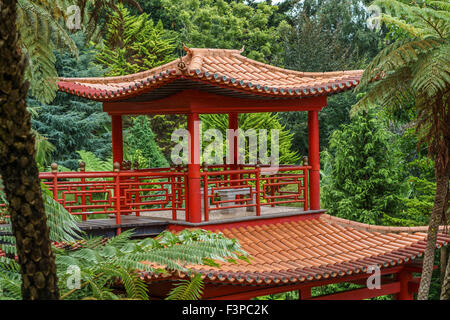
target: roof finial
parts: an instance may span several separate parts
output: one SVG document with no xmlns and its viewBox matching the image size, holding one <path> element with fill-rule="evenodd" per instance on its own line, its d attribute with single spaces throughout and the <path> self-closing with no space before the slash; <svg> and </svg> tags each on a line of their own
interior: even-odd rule
<svg viewBox="0 0 450 320">
<path fill-rule="evenodd" d="M 242 53 L 244 51 L 245 47 L 245 45 L 242 45 L 244 46 L 240 49 L 239 53 Z"/>
<path fill-rule="evenodd" d="M 183 49 L 188 53 L 192 52 L 191 51 L 190 47 L 189 49 L 183 42 L 182 46 L 183 44 Z"/>
</svg>

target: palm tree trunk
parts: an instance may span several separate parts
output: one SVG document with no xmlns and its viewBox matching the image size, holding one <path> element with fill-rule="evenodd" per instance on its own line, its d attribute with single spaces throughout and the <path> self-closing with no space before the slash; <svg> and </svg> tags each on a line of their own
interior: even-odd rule
<svg viewBox="0 0 450 320">
<path fill-rule="evenodd" d="M 428 231 L 427 244 L 424 256 L 422 272 L 418 296 L 418 300 L 426 300 L 428 299 L 434 263 L 435 251 L 438 229 L 443 217 L 447 199 L 447 195 L 449 187 L 449 170 L 447 169 L 444 174 L 440 175 L 436 174 L 436 191 L 433 208 L 430 220 Z"/>
<path fill-rule="evenodd" d="M 19 35 L 16 26 L 16 1 L 10 0 L 0 0 L 0 156 L 0 173 L 3 178 L 6 196 L 8 201 L 13 233 L 16 239 L 18 261 L 21 267 L 22 281 L 22 299 L 58 299 L 59 293 L 57 285 L 56 268 L 49 235 L 41 192 L 37 166 L 35 160 L 34 138 L 30 131 L 31 127 L 30 116 L 26 109 L 26 99 L 28 91 L 28 84 L 24 80 L 25 60 L 21 53 L 18 41 Z"/>
<path fill-rule="evenodd" d="M 447 262 L 446 270 L 445 275 L 441 289 L 441 293 L 440 298 L 442 300 L 450 300 L 450 255 L 449 253 L 449 258 Z"/>
<path fill-rule="evenodd" d="M 447 248 L 444 246 L 442 246 L 440 251 L 441 255 L 440 260 L 440 278 L 441 286 L 445 285 L 444 284 L 445 277 L 447 265 Z"/>
<path fill-rule="evenodd" d="M 450 300 L 450 252 L 448 247 L 442 247 L 441 250 L 441 293 L 440 300 Z M 447 195 L 446 206 L 444 210 L 446 215 L 450 206 L 450 191 Z M 448 225 L 448 219 L 447 215 L 445 221 Z M 446 232 L 450 234 L 450 230 Z"/>
</svg>

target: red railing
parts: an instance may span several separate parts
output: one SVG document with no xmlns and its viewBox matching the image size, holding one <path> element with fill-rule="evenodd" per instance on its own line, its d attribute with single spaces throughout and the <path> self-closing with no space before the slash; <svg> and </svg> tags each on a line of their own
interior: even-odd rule
<svg viewBox="0 0 450 320">
<path fill-rule="evenodd" d="M 59 172 L 55 171 L 40 173 L 40 177 L 53 193 L 53 197 L 71 213 L 75 215 L 81 215 L 84 221 L 88 215 L 103 214 L 115 214 L 117 224 L 120 224 L 120 216 L 132 214 L 139 216 L 141 212 L 164 211 L 172 211 L 172 219 L 177 220 L 177 210 L 185 210 L 184 202 L 186 191 L 186 173 L 173 171 L 139 170 L 107 172 Z"/>
<path fill-rule="evenodd" d="M 254 166 L 249 169 L 221 170 L 221 166 L 213 166 L 205 168 L 201 174 L 203 179 L 202 201 L 202 205 L 204 212 L 204 220 L 209 222 L 209 212 L 215 210 L 227 210 L 239 208 L 247 208 L 247 210 L 255 211 L 257 216 L 261 216 L 261 206 L 272 206 L 299 203 L 303 203 L 303 210 L 308 210 L 308 170 L 312 168 L 309 166 L 281 166 L 277 168 L 276 173 L 271 172 L 271 168 L 267 166 L 263 167 Z"/>
<path fill-rule="evenodd" d="M 84 221 L 89 216 L 102 214 L 115 215 L 117 225 L 121 223 L 121 215 L 134 215 L 138 216 L 143 212 L 171 212 L 171 219 L 178 220 L 178 211 L 185 212 L 185 220 L 189 222 L 189 214 L 186 203 L 188 198 L 188 177 L 186 169 L 180 166 L 175 168 L 161 168 L 126 170 L 117 170 L 110 172 L 58 172 L 55 165 L 52 171 L 40 173 L 39 177 L 48 187 L 57 201 L 72 214 L 81 216 Z M 304 211 L 308 210 L 308 171 L 312 168 L 308 165 L 298 166 L 280 166 L 275 174 L 268 174 L 269 166 L 245 165 L 215 165 L 204 167 L 201 173 L 202 182 L 201 186 L 203 221 L 209 221 L 209 213 L 218 210 L 226 211 L 241 208 L 255 212 L 256 217 L 261 215 L 261 208 L 268 206 L 272 207 L 289 204 L 301 204 Z"/>
</svg>

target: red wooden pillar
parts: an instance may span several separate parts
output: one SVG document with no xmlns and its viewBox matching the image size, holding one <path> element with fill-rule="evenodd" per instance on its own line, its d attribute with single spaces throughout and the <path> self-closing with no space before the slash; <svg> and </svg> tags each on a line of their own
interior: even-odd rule
<svg viewBox="0 0 450 320">
<path fill-rule="evenodd" d="M 412 279 L 412 274 L 410 271 L 402 270 L 396 275 L 397 279 L 400 283 L 400 291 L 396 296 L 396 300 L 413 300 L 413 294 L 409 289 L 409 283 Z"/>
<path fill-rule="evenodd" d="M 113 163 L 117 162 L 122 165 L 123 159 L 123 144 L 122 121 L 122 116 L 120 115 L 113 115 L 111 116 L 112 122 L 112 147 L 113 159 Z"/>
<path fill-rule="evenodd" d="M 232 153 L 232 163 L 230 167 L 231 170 L 235 170 L 238 169 L 238 138 L 237 134 L 238 126 L 238 113 L 234 112 L 228 114 L 229 119 L 229 123 L 228 128 L 233 131 L 234 135 L 229 140 L 229 146 L 230 156 Z M 232 180 L 236 180 L 238 179 L 238 175 L 234 174 L 230 176 Z M 233 185 L 237 184 L 238 183 L 234 182 Z"/>
<path fill-rule="evenodd" d="M 309 177 L 310 206 L 310 210 L 316 210 L 320 209 L 320 174 L 319 151 L 319 130 L 318 115 L 318 111 L 308 111 L 308 128 L 309 150 L 309 163 L 312 167 Z"/>
<path fill-rule="evenodd" d="M 189 222 L 198 223 L 202 221 L 201 202 L 201 186 L 200 163 L 199 119 L 199 113 L 189 113 L 187 119 L 188 123 L 187 125 L 190 136 L 189 139 L 189 144 L 188 151 L 189 149 L 188 180 L 188 200 Z"/>
</svg>

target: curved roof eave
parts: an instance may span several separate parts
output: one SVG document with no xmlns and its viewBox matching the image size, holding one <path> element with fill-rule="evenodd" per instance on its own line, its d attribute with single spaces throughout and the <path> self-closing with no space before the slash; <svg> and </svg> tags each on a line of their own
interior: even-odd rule
<svg viewBox="0 0 450 320">
<path fill-rule="evenodd" d="M 303 72 L 279 68 L 250 59 L 241 55 L 241 51 L 224 49 L 203 49 L 185 48 L 187 55 L 161 66 L 145 71 L 130 75 L 111 77 L 85 78 L 59 78 L 57 87 L 60 91 L 97 101 L 118 101 L 123 100 L 152 91 L 156 91 L 167 84 L 179 79 L 187 79 L 197 81 L 201 84 L 205 84 L 219 87 L 225 90 L 236 91 L 252 97 L 257 96 L 275 98 L 301 98 L 334 94 L 354 88 L 358 84 L 363 71 L 355 70 L 328 72 Z"/>
</svg>

